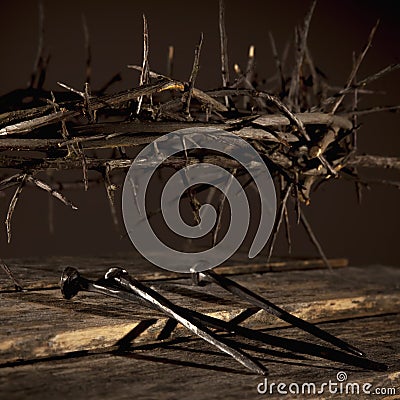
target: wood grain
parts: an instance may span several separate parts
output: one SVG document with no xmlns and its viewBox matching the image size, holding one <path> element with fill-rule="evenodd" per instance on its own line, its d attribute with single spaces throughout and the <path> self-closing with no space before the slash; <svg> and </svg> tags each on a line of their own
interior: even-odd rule
<svg viewBox="0 0 400 400">
<path fill-rule="evenodd" d="M 0 363 L 35 360 L 39 358 L 60 356 L 81 351 L 101 351 L 115 347 L 116 343 L 129 334 L 135 344 L 155 343 L 167 321 L 165 317 L 144 307 L 88 293 L 81 294 L 72 301 L 63 300 L 59 289 L 49 288 L 43 290 L 33 289 L 23 293 L 3 292 L 1 296 L 2 312 L 0 316 Z M 340 270 L 340 273 L 331 273 L 326 270 L 303 270 L 280 274 L 273 273 L 234 275 L 233 279 L 304 319 L 317 322 L 396 313 L 400 311 L 400 300 L 398 293 L 400 278 L 400 269 L 385 267 L 373 267 L 363 268 L 349 267 Z M 247 310 L 249 306 L 212 284 L 203 287 L 193 286 L 187 276 L 168 280 L 155 280 L 150 283 L 160 292 L 177 304 L 226 320 L 236 317 Z M 244 325 L 256 329 L 286 326 L 282 322 L 260 310 L 245 321 Z M 104 260 L 95 263 L 96 268 L 91 270 L 89 265 L 79 265 L 79 269 L 94 277 L 100 277 L 110 265 Z M 178 326 L 171 337 L 190 336 L 186 330 Z M 144 320 L 148 327 L 136 335 L 131 332 L 140 330 Z M 354 345 L 361 345 L 355 336 Z M 60 266 L 54 266 L 55 273 Z"/>
<path fill-rule="evenodd" d="M 209 348 L 206 344 L 199 340 L 187 339 L 186 341 L 160 345 L 155 348 L 139 349 L 118 355 L 109 354 L 77 355 L 73 357 L 48 360 L 16 366 L 0 368 L 0 392 L 2 398 L 15 399 L 29 398 L 34 399 L 141 399 L 259 399 L 306 398 L 302 396 L 262 395 L 257 395 L 257 385 L 263 382 L 263 378 L 249 374 L 232 360 Z M 268 366 L 270 373 L 268 377 L 269 382 L 299 383 L 312 382 L 320 384 L 329 380 L 336 382 L 336 374 L 340 371 L 345 371 L 348 376 L 348 382 L 371 383 L 374 387 L 395 387 L 400 394 L 400 342 L 397 334 L 400 321 L 399 315 L 349 320 L 344 323 L 324 323 L 322 327 L 348 340 L 352 339 L 356 335 L 370 357 L 389 363 L 390 368 L 389 372 L 371 372 L 309 356 L 304 356 L 282 351 L 266 346 L 258 349 L 258 354 L 264 365 Z M 364 399 L 371 398 L 382 399 L 386 396 L 334 395 L 327 392 L 323 395 L 305 397 L 316 399 Z M 304 340 L 309 339 L 296 329 L 275 329 L 271 333 L 277 336 L 283 336 Z M 386 399 L 399 399 L 395 396 Z"/>
<path fill-rule="evenodd" d="M 121 266 L 126 269 L 138 279 L 145 280 L 176 279 L 183 275 L 158 268 L 153 265 L 136 253 L 128 253 L 120 255 L 116 254 L 107 256 L 87 257 L 48 257 L 44 259 L 30 258 L 5 260 L 7 264 L 13 271 L 16 277 L 22 281 L 25 289 L 41 289 L 58 287 L 60 277 L 64 268 L 68 266 L 74 266 L 90 277 L 96 278 L 105 272 L 107 268 Z M 325 268 L 321 259 L 300 259 L 296 258 L 274 259 L 267 264 L 263 258 L 258 257 L 251 263 L 243 255 L 239 254 L 232 257 L 231 260 L 216 268 L 217 272 L 229 275 L 234 275 L 250 273 L 279 272 L 295 270 L 309 270 Z M 13 290 L 13 286 L 8 277 L 0 271 L 0 292 Z M 347 259 L 337 258 L 329 260 L 333 268 L 342 268 L 348 265 Z"/>
</svg>

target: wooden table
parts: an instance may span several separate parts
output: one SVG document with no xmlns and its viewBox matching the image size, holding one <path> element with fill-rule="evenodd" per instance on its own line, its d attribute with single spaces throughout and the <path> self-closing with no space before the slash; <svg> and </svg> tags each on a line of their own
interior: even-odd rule
<svg viewBox="0 0 400 400">
<path fill-rule="evenodd" d="M 251 314 L 248 305 L 213 284 L 202 287 L 194 286 L 186 275 L 173 274 L 150 266 L 130 255 L 89 258 L 49 258 L 45 260 L 7 260 L 8 264 L 24 284 L 25 292 L 16 293 L 4 274 L 0 275 L 1 312 L 0 317 L 0 399 L 28 398 L 163 399 L 297 398 L 296 395 L 258 394 L 257 387 L 265 378 L 250 373 L 234 360 L 197 338 L 178 324 L 170 336 L 168 318 L 141 306 L 90 293 L 81 293 L 71 301 L 62 298 L 58 283 L 61 272 L 67 265 L 73 265 L 87 277 L 98 278 L 111 266 L 122 265 L 133 275 L 151 285 L 177 304 L 226 320 L 247 314 L 251 315 L 241 325 L 269 333 L 272 338 L 288 338 L 322 344 L 319 340 L 261 311 Z M 282 307 L 364 350 L 370 359 L 389 365 L 389 371 L 368 371 L 357 366 L 287 350 L 274 339 L 267 345 L 240 339 L 242 348 L 269 368 L 268 382 L 299 383 L 312 382 L 318 384 L 336 379 L 338 372 L 347 372 L 347 382 L 371 383 L 374 387 L 396 388 L 398 394 L 346 396 L 328 393 L 308 398 L 369 398 L 400 399 L 400 268 L 383 266 L 349 267 L 343 259 L 332 260 L 333 272 L 327 271 L 318 260 L 289 260 L 277 261 L 268 266 L 262 263 L 246 264 L 235 258 L 231 263 L 216 269 Z M 238 339 L 227 334 L 228 339 Z"/>
</svg>

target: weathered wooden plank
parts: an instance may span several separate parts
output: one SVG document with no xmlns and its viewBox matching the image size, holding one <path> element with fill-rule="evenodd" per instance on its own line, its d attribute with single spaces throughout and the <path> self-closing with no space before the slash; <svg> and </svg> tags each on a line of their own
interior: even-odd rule
<svg viewBox="0 0 400 400">
<path fill-rule="evenodd" d="M 97 257 L 48 257 L 43 260 L 37 259 L 17 259 L 5 260 L 25 289 L 37 289 L 54 288 L 58 286 L 61 273 L 66 266 L 75 266 L 84 273 L 94 277 L 99 276 L 111 267 L 120 266 L 125 268 L 139 280 L 160 280 L 181 278 L 182 274 L 175 273 L 157 268 L 136 253 L 129 254 Z M 274 271 L 279 272 L 283 271 L 316 269 L 325 267 L 321 259 L 283 259 L 273 260 L 268 264 L 262 259 L 251 263 L 240 254 L 214 270 L 227 275 Z M 13 285 L 9 278 L 0 270 L 0 292 L 13 290 Z M 348 263 L 346 259 L 338 258 L 329 260 L 333 268 L 345 267 Z"/>
<path fill-rule="evenodd" d="M 0 316 L 0 363 L 57 356 L 78 351 L 96 351 L 111 347 L 144 321 L 154 319 L 154 323 L 148 327 L 135 338 L 135 343 L 148 343 L 156 341 L 167 321 L 163 316 L 143 307 L 89 293 L 80 295 L 72 301 L 67 301 L 62 298 L 59 290 L 43 290 L 18 293 L 11 292 L 0 294 L 2 312 Z M 348 267 L 335 274 L 325 270 L 303 271 L 293 271 L 287 274 L 270 273 L 234 276 L 235 280 L 304 319 L 316 322 L 400 312 L 400 298 L 398 290 L 400 279 L 400 268 L 372 267 L 364 268 Z M 226 320 L 233 318 L 248 309 L 249 305 L 238 300 L 215 285 L 209 285 L 202 287 L 191 286 L 188 277 L 174 280 L 152 282 L 154 287 L 177 304 Z M 253 328 L 277 327 L 285 324 L 266 313 L 259 311 L 243 323 Z M 189 335 L 187 331 L 178 327 L 173 336 Z"/>
<path fill-rule="evenodd" d="M 176 399 L 189 398 L 194 400 L 207 399 L 260 399 L 264 398 L 277 399 L 288 398 L 333 399 L 366 399 L 371 398 L 384 399 L 384 395 L 359 395 L 331 394 L 326 390 L 322 395 L 278 395 L 275 389 L 274 394 L 258 395 L 257 386 L 264 382 L 264 378 L 250 374 L 233 360 L 209 348 L 202 340 L 189 339 L 182 343 L 175 342 L 148 349 L 137 349 L 120 355 L 106 354 L 89 355 L 41 361 L 36 363 L 0 368 L 0 397 L 6 399 L 52 399 L 56 398 L 71 399 Z M 269 346 L 259 346 L 252 354 L 258 354 L 263 364 L 269 368 L 268 382 L 291 384 L 314 383 L 320 385 L 331 380 L 337 383 L 337 372 L 342 371 L 347 373 L 349 383 L 371 383 L 373 391 L 377 388 L 395 388 L 398 394 L 387 399 L 398 399 L 400 394 L 400 337 L 396 334 L 400 321 L 400 315 L 390 315 L 377 318 L 354 319 L 346 322 L 322 324 L 322 327 L 347 340 L 353 340 L 355 335 L 371 358 L 388 364 L 390 368 L 387 372 L 368 371 L 340 363 L 280 350 Z M 295 329 L 275 329 L 268 332 L 279 337 L 289 337 L 301 340 L 308 340 L 307 336 Z"/>
</svg>

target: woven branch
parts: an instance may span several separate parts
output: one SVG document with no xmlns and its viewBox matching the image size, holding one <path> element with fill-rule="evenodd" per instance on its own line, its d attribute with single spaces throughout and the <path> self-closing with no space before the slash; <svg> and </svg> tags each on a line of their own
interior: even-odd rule
<svg viewBox="0 0 400 400">
<path fill-rule="evenodd" d="M 74 207 L 62 194 L 63 182 L 58 182 L 55 188 L 34 177 L 38 172 L 71 169 L 82 169 L 82 183 L 74 186 L 87 188 L 104 180 L 112 214 L 116 218 L 113 181 L 118 171 L 124 172 L 133 162 L 128 153 L 130 148 L 147 144 L 164 134 L 182 128 L 213 127 L 234 133 L 250 142 L 267 164 L 280 190 L 278 194 L 281 207 L 273 235 L 275 239 L 284 218 L 287 230 L 287 240 L 291 242 L 287 208 L 290 199 L 296 204 L 297 218 L 303 225 L 324 260 L 325 256 L 305 217 L 301 217 L 301 204 L 309 204 L 312 191 L 321 183 L 334 178 L 353 177 L 357 185 L 363 180 L 358 175 L 358 167 L 400 169 L 400 159 L 375 155 L 362 155 L 358 153 L 356 134 L 360 134 L 357 120 L 367 114 L 381 112 L 398 112 L 399 106 L 375 107 L 363 110 L 357 108 L 359 97 L 373 93 L 366 85 L 399 68 L 398 64 L 388 66 L 374 74 L 356 81 L 355 77 L 372 41 L 377 25 L 373 27 L 366 44 L 354 62 L 354 66 L 343 88 L 333 88 L 318 71 L 307 44 L 311 18 L 315 5 L 314 1 L 303 24 L 296 29 L 295 62 L 292 71 L 286 74 L 286 54 L 280 59 L 272 33 L 270 39 L 277 71 L 264 88 L 255 71 L 255 47 L 250 45 L 248 65 L 244 73 L 235 63 L 236 79 L 232 80 L 229 70 L 224 2 L 220 0 L 219 12 L 222 88 L 204 92 L 196 86 L 196 77 L 201 67 L 201 49 L 203 35 L 195 49 L 192 73 L 187 83 L 149 69 L 149 35 L 147 21 L 144 15 L 144 48 L 141 66 L 131 64 L 127 67 L 140 73 L 139 87 L 117 93 L 105 94 L 110 85 L 120 79 L 118 74 L 104 87 L 97 91 L 88 87 L 92 68 L 88 27 L 84 18 L 86 61 L 86 83 L 81 91 L 59 82 L 64 91 L 46 91 L 43 86 L 47 65 L 43 60 L 43 38 L 41 33 L 37 59 L 29 88 L 16 90 L 0 97 L 0 149 L 4 151 L 0 157 L 0 166 L 3 170 L 3 179 L 0 183 L 1 190 L 17 185 L 6 220 L 8 235 L 11 239 L 11 220 L 19 195 L 27 184 L 42 188 L 68 205 Z M 242 168 L 237 162 L 219 155 L 198 156 L 194 150 L 187 154 L 169 158 L 162 165 L 176 169 L 205 160 L 239 172 Z M 102 159 L 100 149 L 114 149 L 113 157 Z M 190 196 L 195 218 L 198 206 L 195 191 Z M 172 74 L 173 50 L 171 46 L 168 56 L 168 70 Z M 99 179 L 89 181 L 87 173 L 91 170 L 99 172 Z M 272 255 L 274 239 L 267 253 Z M 43 9 L 39 15 L 43 21 Z"/>
</svg>

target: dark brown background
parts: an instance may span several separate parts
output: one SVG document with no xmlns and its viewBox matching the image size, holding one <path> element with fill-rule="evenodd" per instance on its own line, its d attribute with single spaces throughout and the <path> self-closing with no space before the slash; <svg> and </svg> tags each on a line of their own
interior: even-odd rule
<svg viewBox="0 0 400 400">
<path fill-rule="evenodd" d="M 221 86 L 220 73 L 217 0 L 197 2 L 177 1 L 74 1 L 45 1 L 46 27 L 45 44 L 52 56 L 46 84 L 46 88 L 56 88 L 56 81 L 61 81 L 80 89 L 84 82 L 84 54 L 81 12 L 86 14 L 91 38 L 93 58 L 93 87 L 100 87 L 115 73 L 121 71 L 124 79 L 113 90 L 136 86 L 138 82 L 138 74 L 126 69 L 128 63 L 141 63 L 142 47 L 142 12 L 147 15 L 150 33 L 150 67 L 161 73 L 165 72 L 168 45 L 175 45 L 175 77 L 184 80 L 189 77 L 193 58 L 193 49 L 202 31 L 205 37 L 201 58 L 201 70 L 196 84 L 203 89 Z M 355 264 L 366 263 L 399 264 L 399 192 L 394 188 L 377 186 L 365 192 L 361 206 L 357 205 L 354 186 L 349 182 L 330 182 L 313 195 L 307 214 L 328 256 L 346 256 Z M 65 193 L 79 206 L 79 211 L 73 211 L 55 201 L 55 233 L 51 236 L 48 231 L 48 194 L 35 189 L 26 189 L 20 198 L 13 220 L 13 239 L 10 245 L 6 244 L 5 226 L 1 231 L 0 250 L 2 257 L 65 254 L 104 254 L 133 249 L 131 243 L 113 228 L 104 190 L 101 186 L 86 193 L 75 191 Z M 395 1 L 342 1 L 320 1 L 315 12 L 309 37 L 309 46 L 317 64 L 328 76 L 332 84 L 343 85 L 351 68 L 353 50 L 360 51 L 376 19 L 381 17 L 381 24 L 372 47 L 358 75 L 363 77 L 391 63 L 400 61 L 399 3 Z M 249 44 L 255 44 L 259 75 L 268 77 L 275 73 L 267 33 L 273 31 L 280 53 L 288 39 L 292 37 L 294 25 L 300 22 L 309 5 L 308 1 L 248 1 L 227 1 L 226 18 L 230 63 L 245 64 Z M 33 1 L 1 1 L 0 26 L 1 60 L 0 64 L 1 94 L 26 85 L 30 75 L 37 48 L 37 3 Z M 400 156 L 399 114 L 380 114 L 363 118 L 359 141 L 360 151 L 375 154 Z M 376 95 L 363 99 L 359 106 L 400 104 L 399 71 L 375 83 L 372 87 L 385 91 L 386 95 Z M 307 255 L 315 253 L 301 229 L 294 231 L 295 254 Z M 0 198 L 0 217 L 4 220 L 11 192 Z M 371 177 L 385 176 L 399 181 L 399 173 L 384 172 L 367 175 Z M 286 245 L 281 240 L 276 253 L 286 254 Z"/>
</svg>

